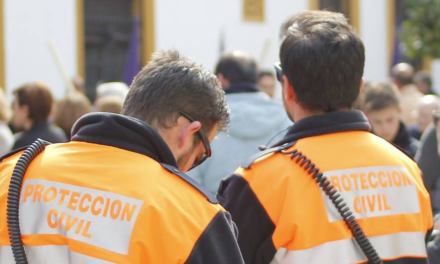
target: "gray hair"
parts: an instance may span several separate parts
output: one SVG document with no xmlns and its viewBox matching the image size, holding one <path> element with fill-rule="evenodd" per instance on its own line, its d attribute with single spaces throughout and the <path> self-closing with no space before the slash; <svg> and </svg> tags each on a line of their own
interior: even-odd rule
<svg viewBox="0 0 440 264">
<path fill-rule="evenodd" d="M 121 112 L 122 114 L 140 119 L 148 123 L 157 129 L 166 129 L 175 124 L 179 116 L 179 112 L 185 112 L 197 121 L 201 122 L 202 126 L 205 131 L 211 131 L 215 124 L 218 124 L 218 131 L 227 131 L 230 120 L 230 111 L 223 91 L 221 85 L 216 76 L 200 65 L 188 58 L 180 56 L 177 50 L 166 50 L 154 53 L 151 60 L 140 72 L 135 78 L 128 93 Z"/>
</svg>

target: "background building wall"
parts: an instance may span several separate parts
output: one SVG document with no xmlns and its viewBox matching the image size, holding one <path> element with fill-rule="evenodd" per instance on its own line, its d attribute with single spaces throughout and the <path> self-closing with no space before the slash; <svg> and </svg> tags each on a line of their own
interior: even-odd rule
<svg viewBox="0 0 440 264">
<path fill-rule="evenodd" d="M 231 0 L 214 1 L 210 0 L 154 0 L 154 7 L 154 43 L 155 49 L 177 48 L 183 55 L 191 57 L 212 71 L 222 51 L 245 50 L 255 57 L 263 69 L 273 69 L 273 63 L 279 61 L 278 55 L 280 42 L 278 34 L 280 26 L 285 19 L 296 12 L 311 8 L 311 0 L 265 0 L 264 22 L 248 22 L 243 20 L 243 1 Z M 82 0 L 42 0 L 38 1 L 26 0 L 2 0 L 4 9 L 3 21 L 5 56 L 4 61 L 6 88 L 8 93 L 23 83 L 36 80 L 44 81 L 51 87 L 57 100 L 65 95 L 66 88 L 61 75 L 49 48 L 49 40 L 52 40 L 56 47 L 62 63 L 69 77 L 76 75 L 78 70 L 77 26 L 77 7 L 76 2 Z M 366 63 L 364 76 L 366 80 L 383 81 L 388 79 L 390 53 L 388 49 L 388 17 L 386 0 L 359 0 L 359 22 L 360 34 L 366 46 Z M 277 98 L 281 98 L 279 85 L 278 86 Z"/>
<path fill-rule="evenodd" d="M 213 70 L 219 57 L 222 44 L 225 51 L 244 50 L 250 52 L 264 68 L 273 69 L 273 63 L 279 61 L 278 53 L 280 44 L 279 37 L 279 29 L 283 21 L 296 12 L 309 8 L 309 0 L 281 0 L 273 1 L 265 0 L 265 22 L 249 22 L 243 21 L 243 1 L 231 0 L 214 1 L 194 0 L 181 1 L 177 0 L 161 0 L 156 2 L 156 49 L 177 48 L 185 55 L 193 58 L 208 68 Z"/>
<path fill-rule="evenodd" d="M 49 40 L 52 40 L 57 49 L 61 60 L 69 77 L 76 75 L 77 67 L 77 51 L 76 10 L 75 0 L 41 0 L 37 1 L 31 0 L 4 0 L 4 6 L 5 60 L 5 70 L 6 88 L 8 95 L 16 88 L 25 83 L 37 80 L 45 82 L 52 90 L 57 99 L 63 97 L 66 89 L 59 71 L 49 48 Z"/>
<path fill-rule="evenodd" d="M 364 43 L 366 51 L 366 60 L 364 72 L 364 79 L 367 81 L 387 81 L 388 79 L 389 70 L 390 66 L 388 46 L 387 19 L 388 14 L 387 9 L 387 1 L 379 0 L 360 0 L 360 35 Z"/>
</svg>

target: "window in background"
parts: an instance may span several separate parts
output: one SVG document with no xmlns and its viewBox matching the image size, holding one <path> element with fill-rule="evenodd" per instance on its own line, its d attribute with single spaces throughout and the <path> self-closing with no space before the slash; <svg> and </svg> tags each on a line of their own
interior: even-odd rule
<svg viewBox="0 0 440 264">
<path fill-rule="evenodd" d="M 88 0 L 84 2 L 85 66 L 85 75 L 87 96 L 93 101 L 95 97 L 95 89 L 97 84 L 102 82 L 123 81 L 124 73 L 126 66 L 129 53 L 130 43 L 134 27 L 136 23 L 135 6 L 140 1 L 132 0 Z"/>
</svg>

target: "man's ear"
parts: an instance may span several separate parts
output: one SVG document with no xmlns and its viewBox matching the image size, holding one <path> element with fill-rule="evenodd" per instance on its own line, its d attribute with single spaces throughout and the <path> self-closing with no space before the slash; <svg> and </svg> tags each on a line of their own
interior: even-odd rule
<svg viewBox="0 0 440 264">
<path fill-rule="evenodd" d="M 359 90 L 362 91 L 364 87 L 365 81 L 364 77 L 362 77 L 360 85 Z"/>
<path fill-rule="evenodd" d="M 296 95 L 292 85 L 291 84 L 288 78 L 284 75 L 283 76 L 283 89 L 284 97 L 287 103 L 288 102 L 295 102 L 296 100 Z"/>
<path fill-rule="evenodd" d="M 223 74 L 219 73 L 218 72 L 217 77 L 221 84 L 222 88 L 225 88 L 229 86 L 230 85 L 229 81 L 225 78 Z"/>
<path fill-rule="evenodd" d="M 178 146 L 180 149 L 184 147 L 186 142 L 188 138 L 192 138 L 191 135 L 193 135 L 198 132 L 201 128 L 201 123 L 198 121 L 194 121 L 184 127 L 183 128 L 180 132 L 179 137 L 179 146 Z"/>
</svg>

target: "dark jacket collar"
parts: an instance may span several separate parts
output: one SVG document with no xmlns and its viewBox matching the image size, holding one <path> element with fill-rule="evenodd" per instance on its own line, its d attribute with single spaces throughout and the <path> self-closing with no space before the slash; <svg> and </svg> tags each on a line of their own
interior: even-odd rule
<svg viewBox="0 0 440 264">
<path fill-rule="evenodd" d="M 392 143 L 406 149 L 406 147 L 410 145 L 411 142 L 410 137 L 410 136 L 406 127 L 403 123 L 404 122 L 400 122 L 399 128 L 398 132 L 396 136 L 393 140 Z"/>
<path fill-rule="evenodd" d="M 46 129 L 50 126 L 49 122 L 45 120 L 46 121 L 39 122 L 41 123 L 33 124 L 32 126 L 29 130 L 29 132 L 39 131 L 45 129 Z"/>
<path fill-rule="evenodd" d="M 418 147 L 419 144 L 417 140 L 411 137 L 405 124 L 401 121 L 400 123 L 399 130 L 396 136 L 392 142 L 392 144 L 399 148 L 400 149 L 405 153 L 412 158 L 414 157 L 417 151 Z"/>
<path fill-rule="evenodd" d="M 117 114 L 103 113 L 91 113 L 80 118 L 74 125 L 72 129 L 72 141 L 79 141 L 98 144 L 111 146 L 123 149 L 145 155 L 155 160 L 160 163 L 168 164 L 177 167 L 175 159 L 171 151 L 165 142 L 155 129 L 145 122 L 137 119 Z"/>
<path fill-rule="evenodd" d="M 288 131 L 284 138 L 273 146 L 279 146 L 286 143 L 292 142 L 299 139 L 308 137 L 340 132 L 355 131 L 370 131 L 371 128 L 365 115 L 360 110 L 350 110 L 348 111 L 337 111 L 313 116 L 302 119 L 294 124 Z"/>
<path fill-rule="evenodd" d="M 240 93 L 257 92 L 261 92 L 262 90 L 257 86 L 251 83 L 235 83 L 237 84 L 232 84 L 224 89 L 225 93 L 227 94 Z"/>
</svg>

